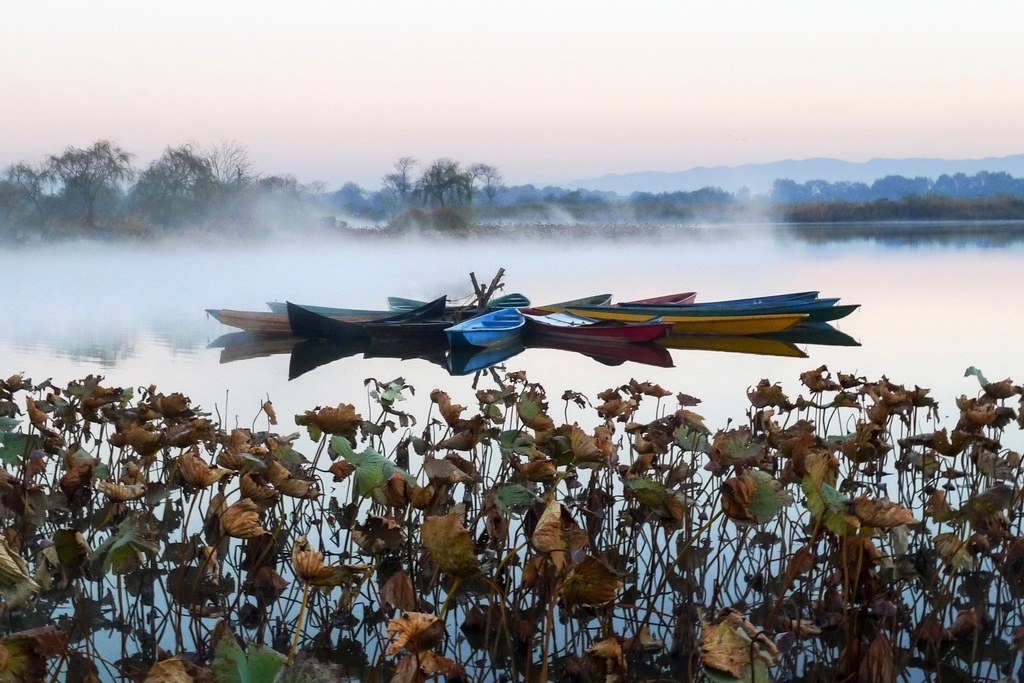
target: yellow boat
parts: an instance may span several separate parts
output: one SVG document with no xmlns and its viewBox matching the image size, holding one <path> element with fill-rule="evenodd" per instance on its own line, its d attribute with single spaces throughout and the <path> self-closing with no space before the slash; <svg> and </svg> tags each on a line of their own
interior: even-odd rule
<svg viewBox="0 0 1024 683">
<path fill-rule="evenodd" d="M 706 316 L 662 315 L 658 316 L 662 321 L 673 323 L 673 334 L 732 335 L 746 335 L 765 334 L 785 330 L 807 319 L 807 313 L 793 314 L 740 315 L 722 316 Z M 627 322 L 638 322 L 650 320 L 652 314 L 624 308 L 620 310 L 614 307 L 577 309 L 554 306 L 545 306 L 539 308 L 553 312 L 566 311 L 589 318 L 616 320 Z"/>
</svg>

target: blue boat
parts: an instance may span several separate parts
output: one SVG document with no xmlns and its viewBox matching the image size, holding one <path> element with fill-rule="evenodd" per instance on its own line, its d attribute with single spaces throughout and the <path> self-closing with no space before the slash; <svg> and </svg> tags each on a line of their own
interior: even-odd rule
<svg viewBox="0 0 1024 683">
<path fill-rule="evenodd" d="M 524 316 L 516 308 L 497 309 L 444 329 L 452 348 L 464 346 L 491 347 L 511 343 L 519 338 L 525 324 Z"/>
</svg>

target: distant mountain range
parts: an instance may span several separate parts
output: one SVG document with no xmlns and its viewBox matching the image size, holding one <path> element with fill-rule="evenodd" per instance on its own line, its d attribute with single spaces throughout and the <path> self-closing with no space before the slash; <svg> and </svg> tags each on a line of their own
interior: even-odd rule
<svg viewBox="0 0 1024 683">
<path fill-rule="evenodd" d="M 924 177 L 934 179 L 944 174 L 952 175 L 958 173 L 973 175 L 983 171 L 1008 173 L 1015 177 L 1024 177 L 1024 153 L 1010 156 L 960 160 L 921 158 L 897 159 L 874 159 L 860 163 L 828 158 L 817 158 L 735 166 L 699 167 L 677 172 L 659 172 L 647 171 L 623 174 L 609 174 L 597 178 L 578 180 L 561 186 L 570 189 L 582 189 L 614 192 L 625 195 L 635 192 L 653 192 L 693 191 L 706 187 L 716 187 L 733 193 L 745 186 L 754 194 L 764 194 L 770 191 L 776 179 L 789 179 L 801 184 L 813 180 L 863 182 L 869 184 L 885 176 Z"/>
</svg>

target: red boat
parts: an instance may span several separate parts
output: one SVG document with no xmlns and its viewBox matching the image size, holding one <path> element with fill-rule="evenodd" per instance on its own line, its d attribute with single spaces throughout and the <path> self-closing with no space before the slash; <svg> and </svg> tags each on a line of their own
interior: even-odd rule
<svg viewBox="0 0 1024 683">
<path fill-rule="evenodd" d="M 660 317 L 641 322 L 627 322 L 612 320 L 599 320 L 564 311 L 558 312 L 551 312 L 539 309 L 519 309 L 526 321 L 528 335 L 536 337 L 599 341 L 605 344 L 628 344 L 652 341 L 668 336 L 674 324 L 663 322 Z"/>
<path fill-rule="evenodd" d="M 552 336 L 528 337 L 527 348 L 553 349 L 579 353 L 605 365 L 616 366 L 628 361 L 658 367 L 673 367 L 673 360 L 669 351 L 656 343 L 607 343 L 599 339 L 587 338 L 568 338 Z"/>
</svg>

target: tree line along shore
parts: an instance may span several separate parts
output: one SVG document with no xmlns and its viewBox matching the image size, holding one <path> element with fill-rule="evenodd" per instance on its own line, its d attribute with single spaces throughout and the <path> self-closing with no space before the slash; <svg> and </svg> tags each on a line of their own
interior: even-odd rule
<svg viewBox="0 0 1024 683">
<path fill-rule="evenodd" d="M 936 179 L 889 176 L 871 183 L 777 180 L 768 194 L 753 194 L 743 187 L 735 192 L 709 187 L 693 191 L 618 193 L 533 185 L 506 186 L 501 171 L 495 165 L 441 158 L 425 164 L 412 157 L 399 158 L 374 191 L 349 182 L 332 192 L 321 182 L 301 183 L 292 175 L 258 174 L 245 146 L 232 141 L 204 148 L 190 143 L 165 149 L 161 156 L 141 169 L 134 164 L 135 156 L 110 140 L 100 140 L 85 148 L 69 147 L 36 163 L 25 161 L 9 165 L 0 175 L 0 238 L 24 240 L 90 236 L 141 238 L 181 235 L 248 235 L 280 231 L 280 227 L 341 229 L 372 227 L 389 234 L 413 230 L 464 231 L 477 226 L 527 224 L 674 224 L 692 222 L 770 221 L 796 224 L 897 221 L 975 221 L 1024 220 L 1024 181 L 1003 172 L 945 175 Z"/>
</svg>

